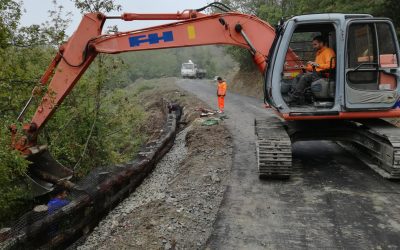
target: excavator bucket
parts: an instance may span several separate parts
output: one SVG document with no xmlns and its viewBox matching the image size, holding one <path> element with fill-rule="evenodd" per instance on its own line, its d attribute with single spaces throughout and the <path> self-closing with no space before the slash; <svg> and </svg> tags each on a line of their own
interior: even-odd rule
<svg viewBox="0 0 400 250">
<path fill-rule="evenodd" d="M 63 180 L 67 180 L 71 179 L 73 175 L 73 171 L 64 166 L 52 157 L 49 151 L 45 148 L 36 153 L 29 155 L 26 159 L 32 162 L 29 166 L 28 174 L 29 176 L 28 181 L 34 196 L 39 196 L 52 191 L 54 189 L 54 185 L 59 183 Z"/>
<path fill-rule="evenodd" d="M 32 176 L 28 174 L 25 179 L 25 181 L 29 188 L 31 197 L 38 197 L 46 194 L 54 190 L 54 184 L 44 181 L 36 177 L 32 177 Z"/>
</svg>

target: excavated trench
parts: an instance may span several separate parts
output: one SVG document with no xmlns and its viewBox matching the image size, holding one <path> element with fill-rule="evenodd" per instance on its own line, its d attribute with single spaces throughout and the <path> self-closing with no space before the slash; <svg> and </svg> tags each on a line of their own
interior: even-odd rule
<svg viewBox="0 0 400 250">
<path fill-rule="evenodd" d="M 25 249 L 48 248 L 61 248 L 67 246 L 84 234 L 91 231 L 108 212 L 138 187 L 144 179 L 153 169 L 157 163 L 168 151 L 173 145 L 182 111 L 181 107 L 177 105 L 171 105 L 165 102 L 164 111 L 167 113 L 166 122 L 159 138 L 148 143 L 142 147 L 135 160 L 124 165 L 120 165 L 109 168 L 99 168 L 94 170 L 87 176 L 77 183 L 77 188 L 70 191 L 71 201 L 69 204 L 50 214 L 46 210 L 39 212 L 32 211 L 24 215 L 16 222 L 14 226 L 7 231 L 2 233 L 0 239 L 0 249 Z M 53 229 L 56 228 L 55 232 L 49 233 L 49 229 Z"/>
</svg>

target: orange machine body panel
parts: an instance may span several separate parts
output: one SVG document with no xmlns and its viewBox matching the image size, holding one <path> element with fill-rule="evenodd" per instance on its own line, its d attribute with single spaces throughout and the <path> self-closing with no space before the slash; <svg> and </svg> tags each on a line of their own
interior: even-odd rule
<svg viewBox="0 0 400 250">
<path fill-rule="evenodd" d="M 222 44 L 240 46 L 250 50 L 250 47 L 239 33 L 235 31 L 235 25 L 240 24 L 256 50 L 254 56 L 260 71 L 264 72 L 266 68 L 266 58 L 273 41 L 275 34 L 274 29 L 268 24 L 254 16 L 237 13 L 228 13 L 209 15 L 193 13 L 189 15 L 149 14 L 124 14 L 121 18 L 138 20 L 143 19 L 150 20 L 169 18 L 188 19 L 188 20 L 132 31 L 124 32 L 108 35 L 101 35 L 101 30 L 106 18 L 102 13 L 91 13 L 84 16 L 78 28 L 68 42 L 64 44 L 42 78 L 42 85 L 48 79 L 50 75 L 54 74 L 48 87 L 48 92 L 43 98 L 32 119 L 31 123 L 35 124 L 38 130 L 45 124 L 57 107 L 69 93 L 84 72 L 98 53 L 112 54 L 125 52 L 194 46 Z M 220 23 L 220 19 L 225 20 L 225 26 Z M 294 53 L 288 55 L 294 57 Z"/>
</svg>

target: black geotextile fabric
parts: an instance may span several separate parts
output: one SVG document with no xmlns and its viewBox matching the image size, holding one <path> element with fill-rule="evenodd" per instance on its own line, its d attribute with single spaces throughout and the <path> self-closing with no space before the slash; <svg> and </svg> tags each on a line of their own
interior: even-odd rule
<svg viewBox="0 0 400 250">
<path fill-rule="evenodd" d="M 179 105 L 167 103 L 166 108 L 167 119 L 165 125 L 159 138 L 148 143 L 141 148 L 136 158 L 126 164 L 107 167 L 99 167 L 93 170 L 87 175 L 76 182 L 75 188 L 69 191 L 67 198 L 69 204 L 60 208 L 53 213 L 49 213 L 48 209 L 45 203 L 35 206 L 33 210 L 23 215 L 9 228 L 3 228 L 0 232 L 0 249 L 25 249 L 65 247 L 82 234 L 84 230 L 92 229 L 104 215 L 138 186 L 148 173 L 152 170 L 156 163 L 168 150 L 172 146 L 174 141 L 178 123 L 177 119 L 181 117 L 182 113 L 182 109 Z"/>
</svg>

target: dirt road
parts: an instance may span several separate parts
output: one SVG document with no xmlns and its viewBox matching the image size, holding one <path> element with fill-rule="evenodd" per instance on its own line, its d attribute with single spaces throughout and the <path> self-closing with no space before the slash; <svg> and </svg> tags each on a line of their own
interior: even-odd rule
<svg viewBox="0 0 400 250">
<path fill-rule="evenodd" d="M 254 120 L 256 116 L 272 116 L 262 106 L 261 100 L 228 93 L 226 100 L 226 113 L 229 118 L 225 122 L 233 136 L 234 154 L 231 177 L 209 239 L 206 247 L 212 249 L 396 249 L 400 248 L 400 183 L 385 180 L 333 142 L 306 142 L 296 143 L 293 150 L 295 174 L 289 181 L 278 181 L 258 180 L 255 150 Z M 212 107 L 216 107 L 215 87 L 207 81 L 193 80 L 177 80 L 178 86 L 194 94 Z"/>
</svg>

